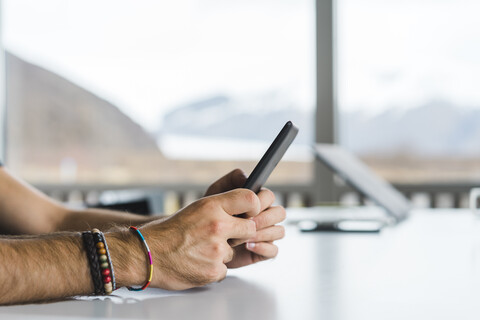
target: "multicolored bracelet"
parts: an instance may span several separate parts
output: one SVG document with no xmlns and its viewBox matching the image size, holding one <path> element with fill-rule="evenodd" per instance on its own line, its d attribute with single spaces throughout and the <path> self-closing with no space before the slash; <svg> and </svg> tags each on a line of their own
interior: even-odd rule
<svg viewBox="0 0 480 320">
<path fill-rule="evenodd" d="M 146 282 L 143 286 L 139 288 L 127 287 L 129 291 L 141 291 L 145 289 L 150 285 L 153 275 L 153 261 L 150 249 L 144 237 L 140 231 L 135 227 L 131 225 L 129 229 L 134 231 L 138 236 L 142 242 L 148 254 L 149 268 L 148 278 Z"/>
<path fill-rule="evenodd" d="M 94 228 L 92 231 L 99 262 L 100 264 L 101 272 L 105 294 L 110 295 L 116 286 L 114 274 L 113 267 L 108 249 L 105 238 L 102 232 L 98 229 Z"/>
</svg>

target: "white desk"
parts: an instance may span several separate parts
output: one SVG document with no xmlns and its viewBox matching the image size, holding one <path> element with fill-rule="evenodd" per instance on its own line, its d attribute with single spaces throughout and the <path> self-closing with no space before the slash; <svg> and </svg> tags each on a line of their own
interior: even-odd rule
<svg viewBox="0 0 480 320">
<path fill-rule="evenodd" d="M 278 259 L 241 269 L 231 271 L 223 282 L 169 296 L 160 297 L 156 294 L 165 292 L 150 288 L 146 293 L 150 298 L 117 304 L 111 301 L 68 301 L 38 305 L 0 307 L 0 318 L 28 319 L 83 318 L 192 319 L 266 319 L 469 319 L 480 319 L 480 220 L 473 217 L 470 212 L 459 210 L 424 210 L 414 212 L 410 219 L 394 228 L 384 230 L 379 234 L 316 233 L 302 234 L 290 227 L 284 240 L 279 242 L 280 252 Z"/>
</svg>

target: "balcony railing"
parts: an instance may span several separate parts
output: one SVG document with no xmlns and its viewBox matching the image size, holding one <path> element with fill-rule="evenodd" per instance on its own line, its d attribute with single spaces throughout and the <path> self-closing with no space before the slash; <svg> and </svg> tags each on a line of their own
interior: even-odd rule
<svg viewBox="0 0 480 320">
<path fill-rule="evenodd" d="M 431 208 L 468 208 L 469 204 L 469 194 L 471 189 L 480 187 L 480 183 L 438 183 L 434 184 L 394 184 L 395 188 L 412 201 L 414 207 Z M 341 187 L 339 190 L 340 200 L 349 197 L 356 198 L 357 203 L 364 203 L 368 200 L 348 187 Z"/>
<path fill-rule="evenodd" d="M 40 190 L 60 201 L 72 204 L 95 204 L 105 192 L 110 191 L 118 192 L 122 190 L 127 192 L 134 191 L 138 194 L 143 194 L 149 197 L 155 196 L 161 198 L 162 205 L 161 212 L 171 213 L 203 196 L 207 186 L 203 185 L 173 184 L 151 185 L 125 185 L 73 184 L 71 185 L 36 185 Z M 468 194 L 472 188 L 479 187 L 480 183 L 476 184 L 472 183 L 454 184 L 395 184 L 396 188 L 412 201 L 414 207 L 447 208 L 461 208 L 468 207 Z M 315 189 L 310 185 L 303 185 L 269 185 L 270 189 L 276 193 L 277 203 L 286 207 L 315 206 Z M 336 202 L 352 204 L 362 204 L 369 201 L 360 194 L 347 186 L 339 186 L 336 191 Z"/>
</svg>

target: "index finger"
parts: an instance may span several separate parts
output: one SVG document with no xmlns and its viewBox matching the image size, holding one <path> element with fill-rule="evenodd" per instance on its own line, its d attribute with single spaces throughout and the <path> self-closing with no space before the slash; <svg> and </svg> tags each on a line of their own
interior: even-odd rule
<svg viewBox="0 0 480 320">
<path fill-rule="evenodd" d="M 228 239 L 242 239 L 246 240 L 251 238 L 249 237 L 255 237 L 256 233 L 256 224 L 253 220 L 249 219 L 245 219 L 236 217 L 232 217 L 232 225 L 227 234 Z"/>
</svg>

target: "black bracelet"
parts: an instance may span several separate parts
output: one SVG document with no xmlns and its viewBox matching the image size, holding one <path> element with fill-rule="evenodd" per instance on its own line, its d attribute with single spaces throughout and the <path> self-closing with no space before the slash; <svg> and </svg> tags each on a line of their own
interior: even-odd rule
<svg viewBox="0 0 480 320">
<path fill-rule="evenodd" d="M 87 256 L 89 262 L 92 279 L 94 286 L 94 293 L 97 295 L 104 295 L 105 293 L 99 262 L 92 233 L 92 232 L 88 231 L 86 232 L 82 232 L 82 236 Z"/>
</svg>

